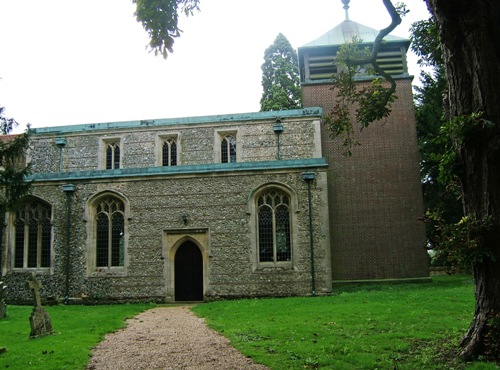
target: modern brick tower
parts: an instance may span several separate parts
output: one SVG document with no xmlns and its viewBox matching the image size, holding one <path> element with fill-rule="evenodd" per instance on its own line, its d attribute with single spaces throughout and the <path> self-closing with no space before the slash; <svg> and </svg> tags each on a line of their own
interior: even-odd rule
<svg viewBox="0 0 500 370">
<path fill-rule="evenodd" d="M 423 223 L 417 219 L 424 213 L 418 163 L 419 157 L 417 145 L 411 81 L 413 77 L 408 74 L 406 55 L 410 40 L 388 35 L 378 56 L 379 64 L 397 80 L 397 100 L 392 104 L 390 116 L 382 121 L 373 123 L 367 128 L 357 134 L 357 139 L 362 145 L 354 147 L 351 157 L 346 157 L 340 140 L 331 138 L 326 124 L 322 126 L 322 138 L 323 154 L 329 163 L 328 178 L 329 215 L 333 281 L 358 280 L 424 278 L 428 276 L 428 258 L 425 249 L 425 233 Z M 330 77 L 337 72 L 333 62 L 336 54 L 342 44 L 352 41 L 354 36 L 362 40 L 362 45 L 371 46 L 379 31 L 349 20 L 347 11 L 349 0 L 343 0 L 346 11 L 346 20 L 319 38 L 299 48 L 298 53 L 301 72 L 302 97 L 304 107 L 321 106 L 327 114 L 332 110 L 335 97 Z M 376 77 L 365 72 L 355 77 L 360 85 L 368 84 Z"/>
</svg>

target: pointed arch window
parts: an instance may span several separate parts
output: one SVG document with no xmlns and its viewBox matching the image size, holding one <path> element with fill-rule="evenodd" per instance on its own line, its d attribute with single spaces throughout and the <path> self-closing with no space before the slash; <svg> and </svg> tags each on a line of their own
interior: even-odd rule
<svg viewBox="0 0 500 370">
<path fill-rule="evenodd" d="M 258 254 L 259 262 L 274 262 L 291 261 L 292 257 L 291 234 L 290 199 L 289 195 L 281 190 L 271 189 L 259 195 L 257 199 L 257 216 L 258 220 L 257 224 L 258 232 Z"/>
<path fill-rule="evenodd" d="M 119 142 L 110 142 L 106 144 L 106 169 L 119 169 L 120 167 L 120 146 Z"/>
<path fill-rule="evenodd" d="M 13 264 L 14 268 L 49 268 L 51 265 L 51 255 L 52 227 L 51 223 L 52 211 L 51 206 L 44 202 L 33 199 L 25 204 L 16 211 L 14 222 L 14 243 Z"/>
<path fill-rule="evenodd" d="M 125 207 L 123 201 L 113 196 L 107 196 L 100 199 L 95 206 L 95 265 L 97 268 L 102 267 L 115 267 L 124 266 L 125 256 Z"/>
<path fill-rule="evenodd" d="M 236 162 L 236 139 L 234 135 L 230 134 L 226 135 L 221 138 L 221 163 L 231 163 Z"/>
<path fill-rule="evenodd" d="M 175 139 L 176 138 L 168 138 L 163 142 L 162 147 L 162 166 L 176 166 L 177 164 L 177 143 Z"/>
</svg>

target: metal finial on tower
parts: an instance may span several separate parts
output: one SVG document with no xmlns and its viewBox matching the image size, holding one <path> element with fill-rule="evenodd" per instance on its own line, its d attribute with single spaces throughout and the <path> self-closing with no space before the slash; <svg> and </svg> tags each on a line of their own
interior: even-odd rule
<svg viewBox="0 0 500 370">
<path fill-rule="evenodd" d="M 350 0 L 342 0 L 343 5 L 344 3 L 345 14 L 345 20 L 349 20 L 349 14 L 348 12 Z"/>
</svg>

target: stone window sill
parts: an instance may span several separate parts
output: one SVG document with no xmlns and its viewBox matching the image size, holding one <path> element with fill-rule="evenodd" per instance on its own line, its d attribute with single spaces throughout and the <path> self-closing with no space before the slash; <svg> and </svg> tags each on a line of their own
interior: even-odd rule
<svg viewBox="0 0 500 370">
<path fill-rule="evenodd" d="M 123 277 L 127 276 L 127 271 L 123 268 L 97 268 L 97 269 L 90 273 L 90 277 Z"/>
</svg>

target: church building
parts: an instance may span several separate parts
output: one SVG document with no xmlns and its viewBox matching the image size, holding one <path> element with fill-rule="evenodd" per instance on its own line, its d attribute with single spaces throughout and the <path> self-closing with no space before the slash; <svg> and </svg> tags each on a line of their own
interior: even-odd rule
<svg viewBox="0 0 500 370">
<path fill-rule="evenodd" d="M 322 295 L 334 292 L 336 284 L 365 281 L 421 280 L 429 278 L 424 226 L 418 219 L 423 212 L 411 84 L 406 62 L 409 40 L 389 35 L 378 55 L 381 64 L 397 81 L 397 100 L 393 103 L 390 117 L 363 130 L 356 139 L 361 143 L 348 158 L 339 140 L 331 137 L 322 117 L 333 108 L 332 76 L 336 73 L 334 59 L 339 47 L 355 36 L 370 46 L 379 32 L 352 21 L 346 20 L 321 37 L 299 48 L 303 109 L 294 110 L 34 128 L 27 160 L 32 166 L 32 193 L 18 210 L 7 214 L 0 252 L 1 278 L 8 287 L 8 300 L 19 303 L 29 301 L 30 293 L 25 286 L 32 271 L 43 284 L 42 298 L 74 303 L 142 301 L 172 302 L 272 296 Z M 362 72 L 356 77 L 358 85 L 368 84 L 375 76 Z"/>
</svg>

